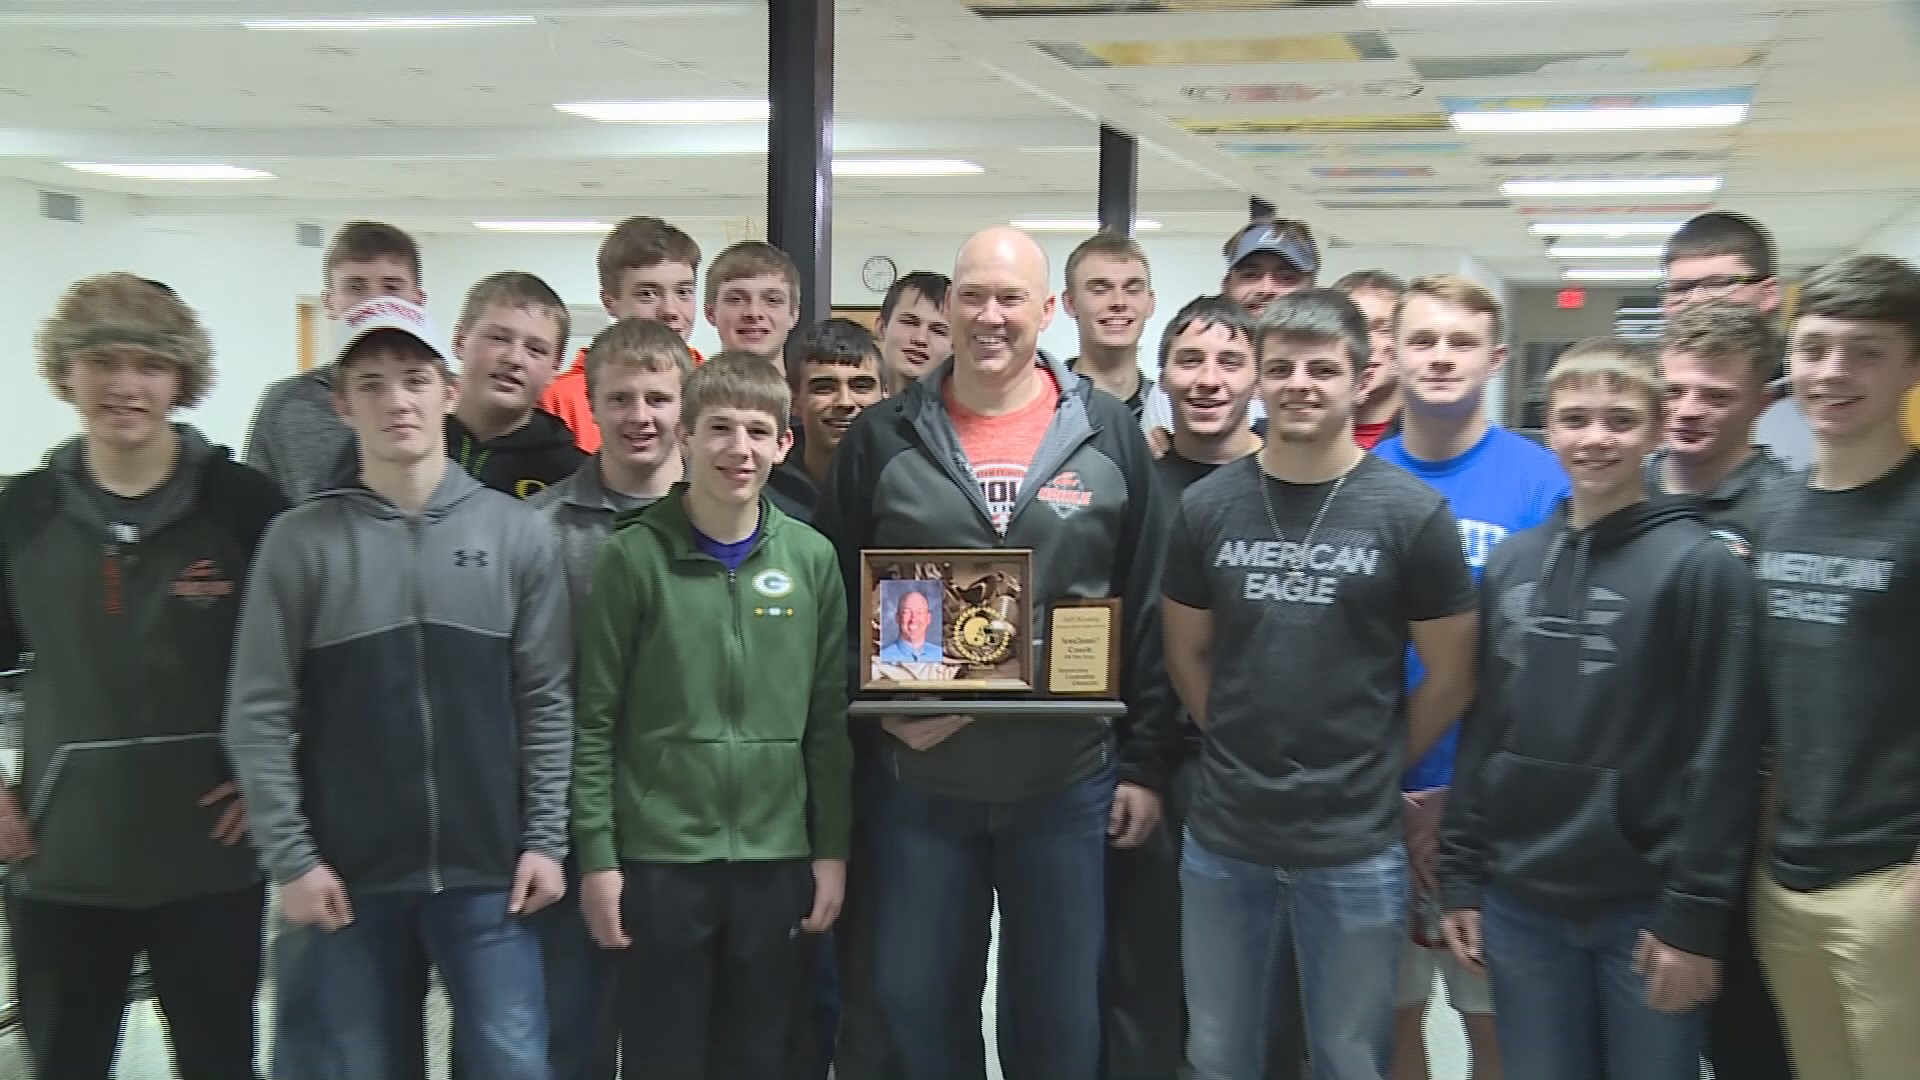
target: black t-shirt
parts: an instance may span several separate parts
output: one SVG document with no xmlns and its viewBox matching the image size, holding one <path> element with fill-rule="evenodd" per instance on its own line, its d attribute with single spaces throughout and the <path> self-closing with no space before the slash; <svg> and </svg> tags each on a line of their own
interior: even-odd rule
<svg viewBox="0 0 1920 1080">
<path fill-rule="evenodd" d="M 1920 839 L 1920 726 L 1914 712 L 1920 693 L 1920 479 L 1920 454 L 1877 481 L 1843 492 L 1806 488 L 1804 474 L 1782 484 L 1772 502 L 1756 563 L 1766 610 L 1761 626 L 1764 665 L 1774 723 L 1779 800 L 1773 871 L 1783 885 L 1800 891 L 1822 888 L 1914 858 Z"/>
<path fill-rule="evenodd" d="M 1128 397 L 1122 400 L 1130 411 L 1136 422 L 1142 419 L 1146 402 L 1154 390 L 1155 382 L 1141 373 L 1135 391 Z M 1081 359 L 1076 356 L 1067 361 L 1068 370 L 1075 372 Z"/>
<path fill-rule="evenodd" d="M 1340 482 L 1295 486 L 1266 477 L 1252 454 L 1188 488 L 1175 518 L 1164 573 L 1164 592 L 1173 601 L 1214 614 L 1208 733 L 1188 823 L 1197 841 L 1219 854 L 1260 865 L 1301 868 L 1343 865 L 1377 854 L 1400 837 L 1400 780 L 1406 765 L 1405 663 L 1411 624 L 1474 610 L 1475 596 L 1454 516 L 1441 495 L 1403 470 L 1369 455 Z"/>
<path fill-rule="evenodd" d="M 1170 449 L 1155 462 L 1156 475 L 1169 495 L 1177 501 L 1192 484 L 1211 475 L 1221 467 L 1221 463 L 1207 463 L 1194 461 L 1181 456 L 1176 449 Z"/>
</svg>

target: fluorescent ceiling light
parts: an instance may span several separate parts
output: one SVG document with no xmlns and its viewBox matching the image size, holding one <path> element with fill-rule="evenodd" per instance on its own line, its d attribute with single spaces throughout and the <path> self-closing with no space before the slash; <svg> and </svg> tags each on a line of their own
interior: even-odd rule
<svg viewBox="0 0 1920 1080">
<path fill-rule="evenodd" d="M 1365 0 L 1366 5 L 1374 7 L 1424 7 L 1485 5 L 1494 4 L 1529 4 L 1546 2 L 1546 0 Z"/>
<path fill-rule="evenodd" d="M 1655 259 L 1661 257 L 1663 250 L 1661 246 L 1573 246 L 1557 244 L 1549 248 L 1547 257 L 1561 259 L 1607 259 L 1616 258 Z"/>
<path fill-rule="evenodd" d="M 977 174 L 984 171 L 982 166 L 968 161 L 949 159 L 835 159 L 832 164 L 832 175 L 846 177 L 933 177 Z"/>
<path fill-rule="evenodd" d="M 1662 279 L 1662 272 L 1656 267 L 1648 268 L 1570 268 L 1563 273 L 1563 279 L 1570 281 L 1603 282 L 1621 282 L 1658 281 Z"/>
<path fill-rule="evenodd" d="M 380 30 L 463 29 L 534 25 L 538 20 L 531 15 L 502 16 L 371 17 L 313 18 L 267 18 L 243 20 L 242 25 L 249 29 L 322 30 Z"/>
<path fill-rule="evenodd" d="M 1508 181 L 1502 184 L 1502 194 L 1513 197 L 1555 197 L 1564 196 L 1583 197 L 1709 194 L 1718 191 L 1724 180 L 1719 177 L 1654 177 L 1650 178 L 1609 180 L 1544 180 Z"/>
<path fill-rule="evenodd" d="M 1017 219 L 1008 223 L 1014 227 L 1026 231 L 1039 232 L 1097 232 L 1100 227 L 1099 221 L 1091 219 Z M 1159 221 L 1148 219 L 1138 219 L 1134 224 L 1135 231 L 1156 231 L 1163 227 Z"/>
<path fill-rule="evenodd" d="M 666 100 L 660 101 L 587 102 L 561 103 L 554 106 L 559 111 L 606 123 L 683 124 L 753 123 L 766 121 L 769 116 L 769 103 L 765 100 Z"/>
<path fill-rule="evenodd" d="M 129 179 L 185 181 L 245 180 L 272 178 L 272 174 L 265 171 L 219 164 L 122 164 L 70 162 L 65 166 L 79 172 Z"/>
<path fill-rule="evenodd" d="M 479 229 L 488 231 L 522 233 L 588 233 L 593 234 L 610 232 L 613 227 L 610 223 L 591 221 L 476 221 L 472 224 Z"/>
<path fill-rule="evenodd" d="M 1678 232 L 1683 224 L 1678 222 L 1622 222 L 1616 223 L 1599 222 L 1595 223 L 1533 223 L 1529 230 L 1536 235 L 1565 238 L 1572 237 L 1620 238 L 1636 236 L 1670 236 Z"/>
<path fill-rule="evenodd" d="M 1468 133 L 1598 132 L 1726 127 L 1741 124 L 1748 116 L 1749 106 L 1744 104 L 1600 109 L 1557 109 L 1510 111 L 1465 111 L 1450 113 L 1450 120 L 1457 130 Z"/>
</svg>

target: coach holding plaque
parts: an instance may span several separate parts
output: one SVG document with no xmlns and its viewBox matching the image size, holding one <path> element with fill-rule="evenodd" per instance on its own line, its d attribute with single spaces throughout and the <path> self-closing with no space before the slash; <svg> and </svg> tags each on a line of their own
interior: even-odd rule
<svg viewBox="0 0 1920 1080">
<path fill-rule="evenodd" d="M 853 641 L 873 640 L 886 610 L 900 618 L 900 586 L 890 607 L 874 586 L 892 564 L 923 550 L 956 570 L 895 575 L 944 577 L 963 593 L 943 611 L 950 664 L 956 647 L 997 649 L 1001 627 L 1032 618 L 1018 645 L 1031 645 L 1025 693 L 952 695 L 949 716 L 883 718 L 866 731 L 876 766 L 872 807 L 862 807 L 872 853 L 878 990 L 901 1080 L 934 1080 L 979 1071 L 983 981 L 996 891 L 1001 915 L 999 1056 L 1008 1077 L 1095 1080 L 1100 1060 L 1105 847 L 1137 844 L 1157 826 L 1165 771 L 1154 748 L 1165 731 L 1178 741 L 1173 699 L 1162 662 L 1157 593 L 1168 508 L 1157 495 L 1149 449 L 1125 405 L 1037 350 L 1037 338 L 1054 313 L 1047 261 L 1030 237 L 997 227 L 974 236 L 960 251 L 947 304 L 956 350 L 950 361 L 860 417 L 839 449 L 816 525 L 836 542 L 851 601 Z M 1117 721 L 1086 715 L 1085 702 L 1047 696 L 1098 686 L 1102 643 L 1120 652 Z M 984 589 L 967 561 L 1031 553 L 1026 581 L 1011 564 Z M 1048 628 L 1057 625 L 1069 640 L 1058 680 L 1050 679 Z M 1021 715 L 995 715 L 1008 699 L 1025 699 Z M 905 623 L 919 635 L 918 600 Z M 1118 597 L 1118 626 L 1114 606 L 1079 602 Z"/>
</svg>

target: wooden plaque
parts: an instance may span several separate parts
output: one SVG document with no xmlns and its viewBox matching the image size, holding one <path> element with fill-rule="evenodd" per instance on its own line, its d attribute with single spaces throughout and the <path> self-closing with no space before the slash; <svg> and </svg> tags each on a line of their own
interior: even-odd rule
<svg viewBox="0 0 1920 1080">
<path fill-rule="evenodd" d="M 870 549 L 862 552 L 861 592 L 860 690 L 926 693 L 965 692 L 1031 693 L 1040 688 L 1033 669 L 1032 552 L 1027 549 Z"/>
</svg>

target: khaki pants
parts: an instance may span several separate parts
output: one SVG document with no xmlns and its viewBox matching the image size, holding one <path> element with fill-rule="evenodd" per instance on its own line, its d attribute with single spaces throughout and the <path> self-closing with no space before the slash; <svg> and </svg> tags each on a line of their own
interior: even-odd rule
<svg viewBox="0 0 1920 1080">
<path fill-rule="evenodd" d="M 1813 892 L 1795 892 L 1782 887 L 1763 870 L 1754 892 L 1754 929 L 1763 967 L 1784 1021 L 1789 1051 L 1799 1080 L 1909 1080 L 1920 1075 L 1920 912 L 1903 896 L 1902 887 L 1911 867 L 1905 863 Z"/>
</svg>

